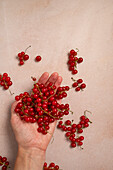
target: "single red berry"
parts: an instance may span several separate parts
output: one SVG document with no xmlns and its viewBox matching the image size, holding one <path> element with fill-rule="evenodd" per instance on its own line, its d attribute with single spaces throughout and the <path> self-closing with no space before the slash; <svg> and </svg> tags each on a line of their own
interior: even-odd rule
<svg viewBox="0 0 113 170">
<path fill-rule="evenodd" d="M 71 71 L 75 70 L 74 69 L 74 66 L 70 66 L 69 69 Z"/>
<path fill-rule="evenodd" d="M 55 165 L 54 169 L 57 170 L 59 170 L 59 166 L 57 165 Z"/>
<path fill-rule="evenodd" d="M 86 123 L 85 122 L 84 127 L 88 127 L 89 125 L 90 124 Z"/>
<path fill-rule="evenodd" d="M 71 125 L 71 121 L 70 120 L 66 120 L 68 121 L 65 121 L 66 126 L 67 125 Z"/>
<path fill-rule="evenodd" d="M 4 88 L 5 90 L 9 89 L 9 86 L 5 85 Z"/>
<path fill-rule="evenodd" d="M 5 158 L 4 156 L 2 159 L 2 162 L 6 162 L 7 160 L 6 156 Z"/>
<path fill-rule="evenodd" d="M 85 137 L 81 136 L 79 137 L 80 141 L 84 140 L 84 138 Z"/>
<path fill-rule="evenodd" d="M 25 63 L 22 61 L 20 61 L 19 65 L 23 65 Z"/>
<path fill-rule="evenodd" d="M 2 170 L 7 170 L 7 166 L 4 165 L 2 168 Z"/>
<path fill-rule="evenodd" d="M 86 87 L 86 84 L 82 83 L 84 84 L 81 84 L 80 88 L 82 89 Z"/>
<path fill-rule="evenodd" d="M 76 83 L 75 81 L 72 86 L 75 87 L 79 86 L 78 85 L 77 81 Z"/>
<path fill-rule="evenodd" d="M 10 77 L 6 77 L 5 81 L 8 82 L 10 81 Z"/>
<path fill-rule="evenodd" d="M 73 74 L 77 74 L 79 72 L 77 70 L 73 70 L 72 73 Z"/>
<path fill-rule="evenodd" d="M 88 123 L 89 121 L 89 119 L 87 117 L 85 120 L 85 123 Z"/>
<path fill-rule="evenodd" d="M 21 56 L 24 56 L 25 54 L 26 53 L 22 51 L 21 54 Z"/>
<path fill-rule="evenodd" d="M 72 147 L 76 147 L 76 143 L 73 143 L 72 141 L 71 146 Z"/>
<path fill-rule="evenodd" d="M 3 77 L 7 77 L 8 75 L 9 74 L 5 73 L 4 72 Z"/>
<path fill-rule="evenodd" d="M 83 145 L 83 142 L 79 141 L 81 142 L 78 142 L 79 147 L 80 146 Z"/>
<path fill-rule="evenodd" d="M 36 56 L 35 60 L 38 62 L 41 61 L 41 56 Z"/>
<path fill-rule="evenodd" d="M 80 117 L 81 120 L 85 120 L 86 117 L 84 115 Z"/>
<path fill-rule="evenodd" d="M 83 62 L 83 58 L 81 56 L 79 59 L 78 57 L 77 63 L 82 63 Z"/>
<path fill-rule="evenodd" d="M 19 58 L 23 56 L 22 55 L 21 53 L 18 53 L 18 56 Z"/>
<path fill-rule="evenodd" d="M 50 163 L 49 167 L 54 167 L 56 165 L 53 163 L 54 162 Z"/>
<path fill-rule="evenodd" d="M 33 81 L 36 81 L 36 78 L 35 77 L 31 77 Z M 34 89 L 33 88 L 33 90 L 34 90 Z M 37 89 L 36 88 L 36 90 L 37 90 Z"/>
<path fill-rule="evenodd" d="M 78 88 L 75 88 L 75 91 L 80 91 L 80 87 L 76 87 Z"/>
<path fill-rule="evenodd" d="M 79 128 L 78 133 L 82 133 L 83 131 L 84 130 L 80 129 Z"/>
<path fill-rule="evenodd" d="M 80 122 L 81 126 L 82 125 L 86 122 L 82 120 Z"/>
<path fill-rule="evenodd" d="M 78 84 L 83 82 L 83 80 L 82 79 L 78 79 L 77 82 Z"/>
<path fill-rule="evenodd" d="M 76 128 L 76 124 L 74 124 L 73 123 L 72 128 Z"/>
<path fill-rule="evenodd" d="M 79 129 L 83 127 L 82 126 L 81 124 L 77 124 L 77 128 Z"/>
<path fill-rule="evenodd" d="M 45 161 L 44 166 L 45 167 L 47 167 L 47 163 Z"/>
<path fill-rule="evenodd" d="M 26 60 L 30 59 L 29 58 L 29 56 L 28 55 L 24 55 L 23 59 Z"/>
<path fill-rule="evenodd" d="M 71 133 L 72 132 L 68 132 L 65 134 L 67 138 L 68 137 L 69 137 Z"/>
<path fill-rule="evenodd" d="M 11 86 L 13 84 L 12 81 L 10 81 L 6 84 L 9 86 Z"/>
<path fill-rule="evenodd" d="M 76 131 L 76 129 L 74 127 L 71 131 L 71 133 L 75 133 Z"/>
</svg>

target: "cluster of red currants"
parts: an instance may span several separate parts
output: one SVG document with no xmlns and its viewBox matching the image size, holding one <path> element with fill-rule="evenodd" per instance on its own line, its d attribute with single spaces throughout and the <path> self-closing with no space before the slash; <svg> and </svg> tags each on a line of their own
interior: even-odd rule
<svg viewBox="0 0 113 170">
<path fill-rule="evenodd" d="M 31 47 L 32 46 L 30 46 L 26 48 L 25 52 L 23 51 L 19 53 L 18 52 L 19 65 L 24 65 L 24 62 L 29 59 L 29 55 L 26 54 L 27 49 Z M 36 56 L 35 61 L 39 62 L 40 60 L 41 62 L 41 56 Z"/>
<path fill-rule="evenodd" d="M 2 170 L 7 170 L 7 168 L 11 168 L 9 166 L 9 160 L 8 162 L 6 157 L 4 157 L 0 156 L 0 166 L 2 166 Z"/>
<path fill-rule="evenodd" d="M 30 46 L 26 48 L 25 52 L 23 51 L 20 53 L 18 53 L 19 65 L 24 65 L 24 62 L 28 60 L 29 59 L 29 55 L 26 54 L 27 49 L 31 47 L 32 46 Z"/>
<path fill-rule="evenodd" d="M 69 70 L 72 71 L 72 74 L 77 74 L 78 73 L 77 68 L 77 64 L 82 63 L 83 62 L 83 58 L 81 57 L 78 58 L 77 56 L 77 52 L 76 51 L 72 49 L 69 54 L 69 61 L 68 59 Z"/>
<path fill-rule="evenodd" d="M 56 89 L 56 86 L 52 83 L 51 82 L 46 86 L 43 84 L 35 83 L 30 94 L 27 92 L 22 93 L 18 96 L 16 96 L 14 100 L 19 101 L 16 106 L 15 111 L 17 113 L 18 113 L 21 119 L 27 122 L 33 123 L 37 122 L 38 126 L 38 127 L 37 131 L 40 133 L 44 134 L 44 135 L 48 133 L 49 127 L 50 129 L 49 124 L 55 121 L 56 120 L 60 120 L 62 119 L 64 115 L 68 115 L 70 111 L 69 106 L 69 104 L 59 104 L 56 100 L 61 98 L 61 97 L 59 97 L 61 94 L 65 92 L 65 95 L 62 95 L 62 97 L 63 98 L 67 96 L 66 90 L 67 92 L 69 89 L 69 87 L 67 86 Z"/>
<path fill-rule="evenodd" d="M 93 123 L 86 117 L 86 111 L 83 113 L 85 114 L 80 117 L 80 122 L 77 124 L 73 123 L 73 121 L 68 120 L 67 119 L 63 125 L 63 121 L 59 121 L 58 126 L 57 124 L 57 128 L 63 129 L 61 130 L 66 132 L 66 133 L 65 135 L 68 140 L 71 141 L 71 147 L 76 147 L 76 145 L 80 146 L 84 144 L 83 143 L 84 137 L 83 136 L 79 136 L 79 133 L 80 135 L 83 131 L 83 129 L 89 126 L 89 123 Z"/>
<path fill-rule="evenodd" d="M 9 86 L 13 85 L 12 84 L 11 78 L 9 77 L 7 73 L 3 73 L 3 75 L 0 74 L 0 85 L 4 87 L 5 90 L 9 89 Z"/>
<path fill-rule="evenodd" d="M 86 84 L 82 82 L 84 81 L 81 79 L 75 80 L 74 78 L 70 78 L 75 82 L 72 84 L 72 87 L 76 87 L 75 90 L 75 91 L 79 91 L 84 89 L 86 86 Z"/>
<path fill-rule="evenodd" d="M 60 170 L 58 165 L 54 165 L 56 164 L 54 163 L 53 162 L 48 165 L 47 164 L 45 161 L 43 168 L 43 170 Z"/>
</svg>

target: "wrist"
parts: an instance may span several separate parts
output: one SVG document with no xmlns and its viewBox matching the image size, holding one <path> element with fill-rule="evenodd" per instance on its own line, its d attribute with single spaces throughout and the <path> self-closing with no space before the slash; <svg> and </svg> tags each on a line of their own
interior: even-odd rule
<svg viewBox="0 0 113 170">
<path fill-rule="evenodd" d="M 29 170 L 27 169 L 32 170 L 33 168 L 33 170 L 37 169 L 35 170 L 41 170 L 43 169 L 43 165 L 45 160 L 45 151 L 41 150 L 37 148 L 31 148 L 27 149 L 20 146 L 19 145 L 18 150 L 17 161 L 15 162 L 19 162 L 17 163 L 21 162 L 21 166 L 25 167 L 24 168 L 24 170 Z M 18 170 L 18 168 L 16 168 L 16 165 L 14 170 Z"/>
</svg>

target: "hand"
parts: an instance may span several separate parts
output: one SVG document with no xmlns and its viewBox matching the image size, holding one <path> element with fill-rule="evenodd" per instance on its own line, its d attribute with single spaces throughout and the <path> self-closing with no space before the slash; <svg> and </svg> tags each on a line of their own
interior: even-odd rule
<svg viewBox="0 0 113 170">
<path fill-rule="evenodd" d="M 48 133 L 45 135 L 38 133 L 37 128 L 37 123 L 27 123 L 21 120 L 19 116 L 14 112 L 15 107 L 17 104 L 17 102 L 15 102 L 12 104 L 11 113 L 11 123 L 16 139 L 19 146 L 20 147 L 26 150 L 28 150 L 34 148 L 39 150 L 46 151 L 48 145 L 51 139 L 55 129 L 56 123 L 56 121 L 50 124 L 49 127 L 50 125 L 49 133 Z M 54 83 L 58 89 L 62 81 L 62 77 L 57 75 L 59 74 L 57 73 L 53 73 L 49 78 L 49 75 L 46 71 L 39 79 L 38 83 L 42 83 L 46 85 L 50 82 Z M 59 103 L 62 101 L 58 101 Z"/>
</svg>

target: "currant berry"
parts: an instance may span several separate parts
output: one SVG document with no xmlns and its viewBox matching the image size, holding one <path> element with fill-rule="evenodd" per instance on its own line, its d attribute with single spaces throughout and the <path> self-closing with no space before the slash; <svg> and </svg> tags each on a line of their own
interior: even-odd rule
<svg viewBox="0 0 113 170">
<path fill-rule="evenodd" d="M 38 62 L 41 61 L 42 57 L 41 59 L 41 56 L 36 56 L 35 60 Z"/>
</svg>

